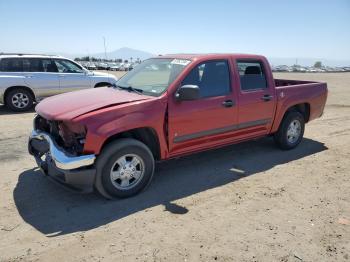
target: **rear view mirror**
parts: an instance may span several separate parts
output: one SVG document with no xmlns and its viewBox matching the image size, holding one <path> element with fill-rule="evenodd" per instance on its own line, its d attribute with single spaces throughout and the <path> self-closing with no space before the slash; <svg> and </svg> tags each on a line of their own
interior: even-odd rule
<svg viewBox="0 0 350 262">
<path fill-rule="evenodd" d="M 199 99 L 200 95 L 200 91 L 198 86 L 196 85 L 182 85 L 177 91 L 175 95 L 176 100 L 179 101 L 187 101 Z"/>
</svg>

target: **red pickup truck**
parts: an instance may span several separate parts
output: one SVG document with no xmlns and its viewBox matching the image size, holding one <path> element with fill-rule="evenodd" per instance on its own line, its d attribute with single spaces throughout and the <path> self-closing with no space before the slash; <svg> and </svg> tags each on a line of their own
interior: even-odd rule
<svg viewBox="0 0 350 262">
<path fill-rule="evenodd" d="M 286 150 L 296 147 L 302 140 L 305 123 L 322 116 L 327 97 L 327 84 L 308 81 L 274 79 L 268 62 L 265 57 L 256 55 L 230 54 L 198 54 L 194 55 L 166 55 L 146 60 L 120 79 L 116 86 L 73 92 L 47 98 L 36 106 L 37 115 L 34 120 L 34 129 L 29 139 L 29 150 L 44 173 L 73 188 L 85 192 L 90 192 L 95 188 L 106 198 L 128 197 L 139 192 L 149 184 L 154 173 L 155 161 L 164 160 L 269 135 L 273 135 L 275 141 L 280 148 Z"/>
</svg>

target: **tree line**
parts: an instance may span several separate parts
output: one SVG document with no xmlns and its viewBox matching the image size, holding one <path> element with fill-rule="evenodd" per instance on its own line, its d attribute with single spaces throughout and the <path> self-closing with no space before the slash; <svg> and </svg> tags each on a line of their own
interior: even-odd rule
<svg viewBox="0 0 350 262">
<path fill-rule="evenodd" d="M 76 57 L 74 60 L 78 62 L 81 61 L 101 62 L 113 62 L 120 63 L 125 62 L 123 63 L 133 62 L 140 63 L 142 59 L 138 58 L 134 61 L 133 57 L 130 57 L 129 61 L 128 59 L 126 59 L 124 60 L 120 58 L 113 59 L 109 59 L 97 58 L 90 56 L 86 56 L 82 57 Z"/>
</svg>

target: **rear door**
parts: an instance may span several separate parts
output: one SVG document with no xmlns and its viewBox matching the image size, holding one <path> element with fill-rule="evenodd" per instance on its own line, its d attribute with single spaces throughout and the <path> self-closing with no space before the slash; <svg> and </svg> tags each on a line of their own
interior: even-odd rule
<svg viewBox="0 0 350 262">
<path fill-rule="evenodd" d="M 91 80 L 89 76 L 88 76 L 83 68 L 76 64 L 68 60 L 64 59 L 54 59 L 55 63 L 58 69 L 58 74 L 60 86 L 60 92 L 62 93 L 79 90 L 82 89 L 90 88 L 91 86 Z"/>
<path fill-rule="evenodd" d="M 171 155 L 176 155 L 196 150 L 217 144 L 223 143 L 223 140 L 232 138 L 237 122 L 237 110 L 235 98 L 230 74 L 230 68 L 232 68 L 228 60 L 208 60 L 195 66 L 183 80 L 181 85 L 197 85 L 200 89 L 200 99 L 191 101 L 175 101 L 174 96 L 169 96 L 169 114 L 168 118 L 169 146 Z"/>
<path fill-rule="evenodd" d="M 273 121 L 275 106 L 275 91 L 273 83 L 269 83 L 268 79 L 272 79 L 269 76 L 270 69 L 265 67 L 264 61 L 256 60 L 246 60 L 237 60 L 236 65 L 239 75 L 240 88 L 238 93 L 239 97 L 239 106 L 238 121 L 239 129 L 246 132 L 241 133 L 243 137 L 247 137 L 259 135 L 264 135 L 268 133 Z"/>
<path fill-rule="evenodd" d="M 35 92 L 38 99 L 43 98 L 60 93 L 59 92 L 59 82 L 57 73 L 57 69 L 53 62 L 50 58 L 22 58 L 23 66 L 23 74 L 25 78 L 25 81 L 29 87 L 36 91 Z"/>
</svg>

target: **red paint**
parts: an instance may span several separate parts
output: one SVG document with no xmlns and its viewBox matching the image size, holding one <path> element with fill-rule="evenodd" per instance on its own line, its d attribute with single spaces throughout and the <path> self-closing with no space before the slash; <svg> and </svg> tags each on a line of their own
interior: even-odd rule
<svg viewBox="0 0 350 262">
<path fill-rule="evenodd" d="M 177 55 L 161 56 L 165 58 L 189 59 L 193 62 L 187 67 L 160 97 L 154 97 L 108 88 L 101 88 L 68 93 L 46 99 L 36 107 L 36 112 L 46 118 L 52 120 L 61 120 L 84 125 L 87 129 L 87 134 L 84 152 L 89 153 L 99 154 L 105 142 L 109 137 L 132 129 L 146 127 L 152 128 L 158 136 L 160 147 L 161 159 L 169 158 L 238 142 L 267 135 L 276 132 L 285 113 L 291 106 L 306 103 L 310 105 L 310 121 L 321 116 L 327 99 L 327 84 L 323 83 L 289 80 L 274 80 L 268 61 L 264 56 L 236 54 L 208 54 L 204 55 Z M 173 98 L 180 84 L 193 67 L 202 62 L 217 59 L 224 59 L 229 62 L 232 92 L 226 96 L 207 98 L 194 101 L 178 102 Z M 240 81 L 235 60 L 241 59 L 258 60 L 262 62 L 267 79 L 268 89 L 251 92 L 244 92 L 240 90 Z M 174 143 L 174 137 L 182 136 L 223 127 L 261 120 L 262 119 L 271 119 L 268 123 L 236 130 L 227 131 L 223 133 L 201 137 L 182 142 Z M 220 104 L 229 98 L 235 102 L 235 106 L 226 108 Z M 264 95 L 270 95 L 274 97 L 267 103 L 260 99 Z M 168 135 L 165 131 L 166 126 L 168 127 Z"/>
<path fill-rule="evenodd" d="M 116 90 L 111 88 L 104 87 L 104 88 L 85 89 L 78 92 L 74 92 L 66 93 L 47 98 L 36 106 L 36 111 L 45 118 L 49 120 L 53 119 L 65 121 L 70 120 L 78 116 L 97 109 L 108 106 L 132 102 L 142 100 L 149 99 L 152 97 L 146 96 L 141 96 L 137 94 L 123 91 Z"/>
</svg>

